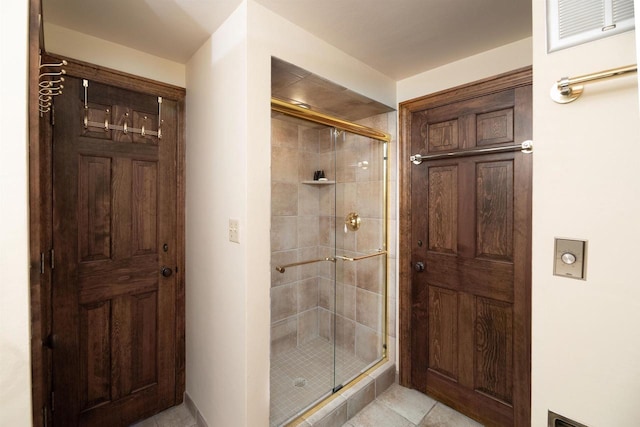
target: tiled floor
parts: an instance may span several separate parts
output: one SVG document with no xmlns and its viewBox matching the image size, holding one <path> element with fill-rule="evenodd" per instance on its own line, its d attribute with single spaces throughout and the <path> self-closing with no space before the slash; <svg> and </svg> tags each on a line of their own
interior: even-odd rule
<svg viewBox="0 0 640 427">
<path fill-rule="evenodd" d="M 347 422 L 343 427 L 482 427 L 482 425 L 419 392 L 395 384 Z M 196 421 L 184 404 L 171 408 L 131 427 L 196 427 Z"/>
<path fill-rule="evenodd" d="M 419 392 L 394 384 L 386 391 L 346 423 L 343 427 L 479 427 L 483 427 L 479 423 L 465 416 Z"/>
<path fill-rule="evenodd" d="M 281 424 L 288 419 L 301 412 L 301 410 L 329 394 L 334 386 L 333 368 L 334 364 L 334 347 L 330 342 L 322 338 L 317 338 L 281 355 L 274 357 L 271 362 L 271 414 L 270 425 L 273 427 Z M 367 368 L 367 364 L 347 352 L 343 351 L 338 347 L 335 352 L 336 364 L 336 384 L 341 384 L 356 376 Z"/>
<path fill-rule="evenodd" d="M 154 416 L 133 425 L 130 427 L 196 427 L 196 421 L 191 413 L 184 403 L 183 404 L 170 408 Z"/>
</svg>

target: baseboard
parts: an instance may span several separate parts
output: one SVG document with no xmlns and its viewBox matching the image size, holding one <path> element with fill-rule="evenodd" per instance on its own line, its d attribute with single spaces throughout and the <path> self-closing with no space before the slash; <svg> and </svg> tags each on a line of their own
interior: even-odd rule
<svg viewBox="0 0 640 427">
<path fill-rule="evenodd" d="M 209 427 L 206 421 L 200 412 L 195 403 L 190 397 L 186 391 L 184 394 L 184 402 L 187 408 L 190 412 L 196 421 L 197 427 Z"/>
</svg>

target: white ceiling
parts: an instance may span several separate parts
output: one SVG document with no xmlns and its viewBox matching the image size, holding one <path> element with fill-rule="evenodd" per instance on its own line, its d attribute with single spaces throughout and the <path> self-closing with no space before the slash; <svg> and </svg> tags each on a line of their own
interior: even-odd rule
<svg viewBox="0 0 640 427">
<path fill-rule="evenodd" d="M 531 36 L 531 0 L 255 0 L 262 5 L 395 80 L 399 80 L 429 69 Z M 42 0 L 45 21 L 184 64 L 243 0 Z"/>
</svg>

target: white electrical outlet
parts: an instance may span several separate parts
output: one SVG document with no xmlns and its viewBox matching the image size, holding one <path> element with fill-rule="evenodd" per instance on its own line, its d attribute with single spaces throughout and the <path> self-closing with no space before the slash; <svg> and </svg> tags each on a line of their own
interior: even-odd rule
<svg viewBox="0 0 640 427">
<path fill-rule="evenodd" d="M 235 219 L 229 219 L 229 241 L 237 243 L 239 243 L 239 220 Z"/>
</svg>

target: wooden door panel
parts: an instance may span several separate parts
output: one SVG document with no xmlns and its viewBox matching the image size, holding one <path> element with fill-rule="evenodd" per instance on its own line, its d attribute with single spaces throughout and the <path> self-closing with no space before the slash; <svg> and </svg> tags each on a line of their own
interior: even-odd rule
<svg viewBox="0 0 640 427">
<path fill-rule="evenodd" d="M 141 161 L 132 161 L 132 227 L 131 232 L 132 252 L 132 256 L 142 255 L 156 253 L 158 249 L 157 238 L 157 216 L 158 208 L 157 204 L 158 200 L 157 181 L 158 175 L 157 162 Z"/>
<path fill-rule="evenodd" d="M 65 426 L 126 426 L 173 404 L 175 400 L 176 320 L 176 276 L 164 277 L 159 273 L 164 265 L 173 272 L 176 264 L 176 225 L 177 184 L 176 169 L 177 127 L 177 103 L 166 99 L 163 103 L 163 140 L 147 135 L 132 136 L 130 129 L 158 130 L 158 98 L 91 82 L 88 91 L 93 100 L 87 112 L 90 120 L 123 126 L 122 130 L 106 130 L 97 126 L 85 128 L 83 120 L 85 112 L 80 80 L 68 77 L 68 93 L 81 96 L 62 96 L 57 99 L 57 121 L 54 134 L 54 243 L 61 256 L 54 272 L 53 327 L 61 342 L 54 352 L 54 390 L 56 394 L 55 424 Z"/>
<path fill-rule="evenodd" d="M 110 339 L 111 335 L 111 301 L 107 300 L 89 304 L 85 304 L 80 307 L 80 363 L 77 367 L 79 371 L 81 388 L 80 395 L 80 410 L 85 411 L 111 400 L 111 364 L 110 357 L 111 343 Z"/>
<path fill-rule="evenodd" d="M 429 368 L 449 378 L 454 381 L 458 381 L 458 359 L 459 355 L 458 348 L 458 292 L 447 289 L 434 286 L 429 286 L 429 305 L 428 309 L 429 317 L 429 336 L 430 340 L 428 362 Z"/>
<path fill-rule="evenodd" d="M 458 291 L 470 292 L 476 295 L 508 302 L 513 302 L 514 296 L 513 289 L 509 286 L 513 276 L 513 265 L 505 263 L 491 264 L 486 261 L 475 259 L 462 259 L 450 256 L 430 253 L 426 255 L 427 263 L 427 268 L 423 274 L 425 282 L 434 284 L 440 287 Z"/>
<path fill-rule="evenodd" d="M 513 258 L 513 164 L 512 159 L 502 161 L 492 162 L 478 162 L 476 166 L 476 228 L 477 232 L 476 251 L 476 256 L 511 262 Z"/>
<path fill-rule="evenodd" d="M 451 407 L 456 408 L 468 416 L 477 420 L 482 420 L 483 424 L 487 426 L 510 427 L 519 425 L 513 423 L 513 407 L 493 398 L 487 397 L 483 400 L 482 405 L 477 404 L 478 397 L 483 395 L 472 388 L 460 387 L 458 383 L 450 381 L 449 379 L 430 370 L 427 371 L 426 380 L 427 385 L 425 391 L 439 401 Z"/>
<path fill-rule="evenodd" d="M 111 158 L 81 155 L 78 159 L 78 221 L 79 255 L 80 262 L 98 261 L 111 258 L 111 218 L 112 214 L 111 195 L 111 181 L 112 163 Z"/>
<path fill-rule="evenodd" d="M 410 240 L 412 266 L 423 261 L 426 267 L 422 273 L 418 269 L 411 272 L 410 364 L 412 385 L 488 425 L 506 426 L 526 424 L 529 411 L 529 354 L 530 279 L 523 275 L 530 260 L 529 240 L 530 232 L 530 157 L 520 152 L 505 152 L 425 161 L 420 165 L 412 165 L 410 171 Z M 439 97 L 440 105 L 411 111 L 405 135 L 410 137 L 410 153 L 433 154 L 513 144 L 531 138 L 530 86 L 506 89 L 451 102 Z"/>
<path fill-rule="evenodd" d="M 457 236 L 458 226 L 458 189 L 457 185 L 458 173 L 457 166 L 453 165 L 451 166 L 445 166 L 429 168 L 428 175 L 428 212 L 427 216 L 428 220 L 428 250 L 436 252 L 453 254 L 457 253 L 457 248 L 458 240 Z"/>
<path fill-rule="evenodd" d="M 452 151 L 458 149 L 459 138 L 458 137 L 458 119 L 439 122 L 431 122 L 425 121 L 420 130 L 420 136 L 428 142 L 428 152 Z"/>
<path fill-rule="evenodd" d="M 475 321 L 475 390 L 500 400 L 508 404 L 512 404 L 512 394 L 513 384 L 512 380 L 513 360 L 513 325 L 512 306 L 508 303 L 504 303 L 486 298 L 475 297 Z"/>
<path fill-rule="evenodd" d="M 476 119 L 476 142 L 477 146 L 488 145 L 513 142 L 514 131 L 513 114 L 513 107 L 508 109 L 500 110 L 482 114 L 477 114 Z"/>
</svg>

